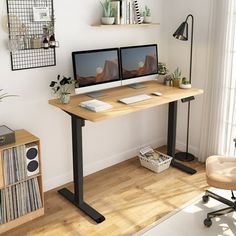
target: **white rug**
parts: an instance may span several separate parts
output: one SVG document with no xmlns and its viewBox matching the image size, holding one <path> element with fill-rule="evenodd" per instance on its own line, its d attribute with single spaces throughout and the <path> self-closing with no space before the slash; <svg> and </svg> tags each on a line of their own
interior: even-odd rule
<svg viewBox="0 0 236 236">
<path fill-rule="evenodd" d="M 236 236 L 236 213 L 231 213 L 225 216 L 217 217 L 212 219 L 212 227 L 208 228 L 204 226 L 203 222 L 208 212 L 214 211 L 227 206 L 211 198 L 207 204 L 203 204 L 202 199 L 202 195 L 193 200 L 195 201 L 187 204 L 181 208 L 161 219 L 152 225 L 135 234 L 135 236 L 199 236 Z M 231 192 L 224 190 L 218 190 L 212 189 L 210 190 L 230 200 L 231 196 Z"/>
</svg>

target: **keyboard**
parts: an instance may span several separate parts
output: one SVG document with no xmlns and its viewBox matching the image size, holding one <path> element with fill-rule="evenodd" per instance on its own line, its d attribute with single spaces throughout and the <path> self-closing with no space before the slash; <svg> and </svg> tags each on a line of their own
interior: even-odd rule
<svg viewBox="0 0 236 236">
<path fill-rule="evenodd" d="M 125 104 L 131 104 L 136 103 L 138 102 L 147 100 L 152 98 L 151 96 L 144 94 L 140 94 L 142 95 L 137 95 L 133 96 L 120 99 L 119 101 Z"/>
</svg>

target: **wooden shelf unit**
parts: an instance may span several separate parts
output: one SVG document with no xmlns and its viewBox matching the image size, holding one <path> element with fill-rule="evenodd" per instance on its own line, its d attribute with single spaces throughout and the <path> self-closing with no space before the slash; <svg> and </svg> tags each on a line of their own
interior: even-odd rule
<svg viewBox="0 0 236 236">
<path fill-rule="evenodd" d="M 0 190 L 5 189 L 8 187 L 13 186 L 19 183 L 24 182 L 33 178 L 37 178 L 39 186 L 41 199 L 42 203 L 42 208 L 36 210 L 26 214 L 20 217 L 3 224 L 0 224 L 0 234 L 10 230 L 25 223 L 41 216 L 44 215 L 44 198 L 42 180 L 41 158 L 40 147 L 40 142 L 39 138 L 38 138 L 25 130 L 17 130 L 16 132 L 15 130 L 16 138 L 16 142 L 11 144 L 7 145 L 0 146 Z M 6 185 L 4 180 L 3 161 L 3 152 L 8 149 L 19 146 L 28 144 L 32 144 L 30 143 L 36 143 L 38 147 L 39 169 L 39 173 L 35 175 L 26 178 L 13 184 L 7 185 Z"/>
<path fill-rule="evenodd" d="M 154 23 L 150 23 L 134 24 L 115 24 L 111 25 L 95 24 L 90 25 L 93 27 L 108 28 L 124 27 L 141 27 L 154 26 L 158 26 L 161 24 L 157 22 L 152 22 Z"/>
</svg>

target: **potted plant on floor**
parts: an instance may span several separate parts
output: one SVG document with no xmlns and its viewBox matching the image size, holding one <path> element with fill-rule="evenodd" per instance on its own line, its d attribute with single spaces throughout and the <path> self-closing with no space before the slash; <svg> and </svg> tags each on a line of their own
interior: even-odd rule
<svg viewBox="0 0 236 236">
<path fill-rule="evenodd" d="M 181 77 L 181 71 L 178 66 L 175 71 L 171 74 L 173 85 L 175 87 L 179 87 L 179 85 Z"/>
<path fill-rule="evenodd" d="M 103 10 L 103 16 L 101 20 L 102 24 L 109 25 L 115 24 L 114 23 L 115 20 L 114 13 L 111 2 L 110 0 L 105 0 L 105 2 L 100 2 L 102 6 Z"/>
<path fill-rule="evenodd" d="M 70 93 L 72 86 L 70 85 L 74 84 L 74 80 L 70 77 L 66 78 L 68 77 L 63 76 L 62 80 L 60 75 L 57 76 L 57 81 L 51 81 L 50 86 L 54 94 L 57 94 L 60 102 L 63 104 L 66 104 L 70 102 L 70 97 L 71 91 Z"/>
</svg>

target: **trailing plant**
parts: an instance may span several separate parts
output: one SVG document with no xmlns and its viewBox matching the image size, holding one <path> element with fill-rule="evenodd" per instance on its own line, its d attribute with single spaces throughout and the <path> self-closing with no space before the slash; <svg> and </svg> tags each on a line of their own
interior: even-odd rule
<svg viewBox="0 0 236 236">
<path fill-rule="evenodd" d="M 100 2 L 102 6 L 103 10 L 103 17 L 114 17 L 114 13 L 111 2 L 110 0 L 105 0 L 105 2 Z"/>
</svg>

